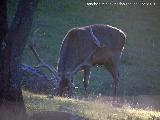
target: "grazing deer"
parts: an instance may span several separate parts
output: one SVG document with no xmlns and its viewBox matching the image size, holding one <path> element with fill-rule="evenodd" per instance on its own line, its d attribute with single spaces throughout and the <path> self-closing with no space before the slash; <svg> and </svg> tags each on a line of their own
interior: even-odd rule
<svg viewBox="0 0 160 120">
<path fill-rule="evenodd" d="M 68 90 L 68 95 L 70 96 L 72 95 L 73 81 L 73 75 L 75 75 L 78 71 L 83 70 L 84 70 L 84 78 L 83 82 L 86 95 L 88 93 L 87 89 L 91 72 L 90 71 L 91 67 L 95 65 L 104 65 L 106 68 L 111 74 L 114 80 L 114 92 L 116 96 L 118 93 L 118 89 L 120 77 L 119 72 L 119 63 L 122 52 L 122 51 L 124 47 L 126 36 L 123 31 L 114 27 L 108 25 L 100 24 L 95 24 L 93 25 L 92 25 L 76 28 L 71 29 L 66 35 L 63 40 L 60 52 L 58 63 L 58 74 L 59 78 L 57 86 L 57 94 L 61 96 L 62 95 L 65 88 L 66 86 Z"/>
</svg>

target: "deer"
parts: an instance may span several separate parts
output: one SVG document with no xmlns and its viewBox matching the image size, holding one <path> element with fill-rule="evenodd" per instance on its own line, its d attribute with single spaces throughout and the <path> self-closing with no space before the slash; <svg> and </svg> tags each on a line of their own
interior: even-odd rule
<svg viewBox="0 0 160 120">
<path fill-rule="evenodd" d="M 122 30 L 112 26 L 103 24 L 92 24 L 94 25 L 90 25 L 81 27 L 73 28 L 70 30 L 68 32 L 65 36 L 62 42 L 60 51 L 59 56 L 57 70 L 58 81 L 57 84 L 57 95 L 62 96 L 63 92 L 64 92 L 65 88 L 67 88 L 68 94 L 68 96 L 72 96 L 73 92 L 73 77 L 78 71 L 83 70 L 84 72 L 83 82 L 85 94 L 88 94 L 88 86 L 91 72 L 91 68 L 96 65 L 102 65 L 109 71 L 113 78 L 114 82 L 114 95 L 118 95 L 119 84 L 120 78 L 119 68 L 120 60 L 125 43 L 126 39 L 126 35 L 125 34 Z"/>
</svg>

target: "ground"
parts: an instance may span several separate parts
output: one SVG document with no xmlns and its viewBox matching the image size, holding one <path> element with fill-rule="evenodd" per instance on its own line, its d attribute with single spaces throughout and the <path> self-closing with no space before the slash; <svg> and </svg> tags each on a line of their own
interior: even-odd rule
<svg viewBox="0 0 160 120">
<path fill-rule="evenodd" d="M 77 97 L 73 98 L 69 98 L 57 97 L 49 98 L 48 96 L 44 95 L 33 94 L 28 92 L 23 92 L 24 96 L 25 104 L 26 104 L 27 112 L 30 116 L 35 116 L 36 119 L 40 116 L 38 115 L 42 116 L 40 118 L 44 118 L 45 116 L 45 120 L 51 120 L 50 116 L 51 117 L 55 119 L 55 115 L 57 117 L 65 117 L 64 120 L 68 120 L 65 118 L 77 118 L 74 120 L 79 120 L 83 118 L 85 120 L 113 120 L 159 120 L 160 118 L 160 109 L 158 110 L 157 108 L 157 110 L 146 104 L 146 106 L 140 106 L 140 103 L 134 104 L 130 100 L 130 103 L 127 98 L 119 99 L 119 102 L 114 102 L 114 98 L 112 97 L 96 96 L 98 97 L 80 98 Z M 157 97 L 157 101 L 159 101 L 160 97 Z M 132 98 L 130 97 L 130 99 L 134 99 Z M 43 120 L 41 119 L 40 119 L 38 120 Z"/>
</svg>

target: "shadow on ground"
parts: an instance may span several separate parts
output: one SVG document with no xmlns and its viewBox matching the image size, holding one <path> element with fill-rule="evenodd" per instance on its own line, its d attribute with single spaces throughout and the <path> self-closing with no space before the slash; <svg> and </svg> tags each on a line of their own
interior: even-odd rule
<svg viewBox="0 0 160 120">
<path fill-rule="evenodd" d="M 31 115 L 29 120 L 88 120 L 90 119 L 86 118 L 80 116 L 65 112 L 55 111 L 40 111 L 42 112 L 38 112 Z"/>
</svg>

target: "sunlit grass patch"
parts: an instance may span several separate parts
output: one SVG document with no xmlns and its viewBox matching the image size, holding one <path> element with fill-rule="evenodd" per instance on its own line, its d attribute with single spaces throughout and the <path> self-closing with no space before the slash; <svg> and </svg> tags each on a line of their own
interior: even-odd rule
<svg viewBox="0 0 160 120">
<path fill-rule="evenodd" d="M 137 119 L 141 120 L 146 119 L 146 120 L 151 119 L 156 119 L 156 120 L 160 119 L 160 112 L 148 109 L 134 108 L 127 104 L 123 104 L 119 105 L 115 103 L 115 105 L 113 105 L 112 101 L 106 101 L 106 100 L 102 98 L 94 99 L 93 98 L 87 99 L 78 99 L 70 98 L 58 97 L 54 97 L 51 99 L 44 95 L 33 94 L 28 92 L 26 92 L 24 91 L 23 93 L 26 106 L 27 110 L 28 113 L 31 114 L 34 112 L 45 111 L 43 110 L 50 111 L 62 111 L 78 115 L 83 117 L 88 118 L 92 120 L 117 120 L 121 119 L 126 120 L 132 120 Z"/>
<path fill-rule="evenodd" d="M 53 110 L 54 110 L 54 107 L 52 107 L 52 101 L 48 100 L 47 97 L 48 96 L 42 95 L 34 94 L 24 91 L 23 92 L 24 100 L 27 112 L 31 112 L 45 110 L 50 110 L 48 109 Z"/>
<path fill-rule="evenodd" d="M 121 109 L 123 109 L 125 113 L 126 113 L 130 116 L 134 117 L 138 117 L 142 119 L 160 119 L 160 111 L 146 110 L 139 108 L 140 109 L 136 108 L 133 108 L 129 106 L 125 106 Z"/>
</svg>

